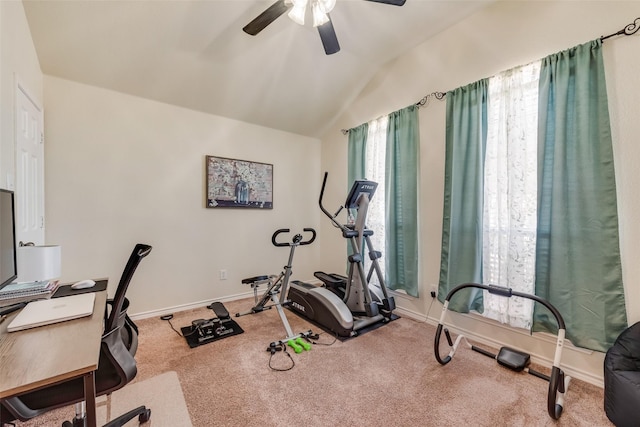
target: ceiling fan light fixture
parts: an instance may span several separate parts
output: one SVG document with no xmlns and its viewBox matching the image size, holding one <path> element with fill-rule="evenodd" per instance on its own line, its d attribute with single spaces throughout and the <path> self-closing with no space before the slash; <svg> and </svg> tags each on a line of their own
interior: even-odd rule
<svg viewBox="0 0 640 427">
<path fill-rule="evenodd" d="M 314 28 L 316 27 L 326 54 L 331 55 L 340 51 L 340 46 L 329 14 L 335 7 L 337 0 L 276 0 L 275 2 L 245 26 L 242 30 L 248 34 L 254 36 L 263 30 L 278 18 L 288 11 L 288 16 L 295 22 L 304 26 L 307 13 L 312 15 Z M 370 2 L 376 2 L 389 5 L 403 6 L 407 0 L 366 0 Z M 306 9 L 308 5 L 310 10 Z"/>
<path fill-rule="evenodd" d="M 312 7 L 313 19 L 313 27 L 317 27 L 324 24 L 329 21 L 329 19 L 320 2 L 314 2 Z"/>
<path fill-rule="evenodd" d="M 292 0 L 293 6 L 292 10 L 287 14 L 293 21 L 301 25 L 304 25 L 306 11 L 306 7 L 309 0 Z"/>
<path fill-rule="evenodd" d="M 313 18 L 313 26 L 317 27 L 326 23 L 330 20 L 327 14 L 335 8 L 336 0 L 285 0 L 285 4 L 292 4 L 293 6 L 288 15 L 293 21 L 304 26 L 307 9 L 307 6 L 310 6 Z"/>
<path fill-rule="evenodd" d="M 335 6 L 336 4 L 336 0 L 316 0 L 316 3 L 320 5 L 324 13 L 327 14 L 331 12 Z"/>
</svg>

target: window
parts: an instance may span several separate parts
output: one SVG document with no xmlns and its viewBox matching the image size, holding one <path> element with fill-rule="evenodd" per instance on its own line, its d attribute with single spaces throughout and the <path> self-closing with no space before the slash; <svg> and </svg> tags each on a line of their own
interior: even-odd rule
<svg viewBox="0 0 640 427">
<path fill-rule="evenodd" d="M 365 178 L 378 183 L 377 189 L 369 208 L 367 218 L 367 227 L 375 232 L 371 239 L 374 248 L 379 251 L 385 252 L 385 166 L 386 139 L 388 122 L 388 115 L 369 122 L 367 138 L 366 156 L 365 165 Z M 368 272 L 371 265 L 371 262 L 365 252 L 364 261 L 365 272 Z M 371 283 L 379 286 L 378 280 L 375 274 L 371 277 Z M 380 266 L 383 276 L 385 275 L 385 263 L 381 262 Z"/>
<path fill-rule="evenodd" d="M 617 204 L 613 155 L 601 39 L 597 39 L 542 59 L 540 65 L 532 64 L 447 92 L 447 114 L 444 205 L 439 295 L 445 294 L 462 282 L 487 282 L 524 290 L 550 302 L 563 316 L 566 326 L 566 336 L 574 345 L 605 352 L 627 324 L 618 236 Z M 461 312 L 478 311 L 515 326 L 528 327 L 534 332 L 553 332 L 558 329 L 555 321 L 539 304 L 534 308 L 532 321 L 527 307 L 509 302 L 510 306 L 492 305 L 492 296 L 470 289 L 448 305 L 450 309 Z M 530 291 L 533 276 L 534 290 Z"/>
<path fill-rule="evenodd" d="M 482 242 L 483 260 L 483 282 L 508 287 L 524 293 L 533 294 L 535 285 L 535 268 L 537 201 L 537 160 L 538 84 L 540 69 L 540 61 L 504 72 L 489 79 L 487 118 L 487 138 L 484 171 L 484 193 Z M 486 290 L 483 295 L 484 307 L 483 315 L 511 326 L 530 329 L 532 324 L 533 301 L 518 297 L 506 298 L 489 294 Z"/>
<path fill-rule="evenodd" d="M 348 163 L 349 189 L 354 180 L 365 178 L 378 182 L 376 194 L 373 198 L 367 220 L 368 227 L 374 231 L 373 242 L 375 249 L 383 253 L 384 277 L 387 287 L 394 290 L 404 290 L 409 296 L 418 297 L 419 283 L 418 207 L 419 147 L 420 143 L 417 105 L 412 105 L 381 118 L 349 130 Z"/>
</svg>

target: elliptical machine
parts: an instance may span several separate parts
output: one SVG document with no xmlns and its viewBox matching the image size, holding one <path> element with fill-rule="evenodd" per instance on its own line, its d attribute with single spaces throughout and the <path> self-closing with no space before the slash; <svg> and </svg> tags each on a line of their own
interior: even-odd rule
<svg viewBox="0 0 640 427">
<path fill-rule="evenodd" d="M 347 277 L 329 273 L 317 272 L 313 274 L 325 284 L 321 287 L 298 281 L 291 282 L 288 296 L 291 303 L 291 309 L 343 337 L 356 336 L 359 330 L 379 322 L 385 323 L 391 320 L 395 304 L 394 298 L 388 294 L 378 261 L 382 256 L 381 252 L 375 250 L 371 241 L 372 231 L 365 226 L 368 206 L 377 187 L 377 182 L 356 179 L 349 193 L 345 205 L 340 207 L 333 215 L 324 208 L 322 202 L 328 176 L 326 171 L 319 198 L 319 205 L 322 211 L 342 233 L 343 237 L 349 241 L 352 253 L 348 257 L 349 264 Z M 335 217 L 345 208 L 358 210 L 355 223 L 345 225 L 338 222 Z M 363 242 L 365 243 L 372 264 L 368 274 L 365 274 L 363 263 Z M 381 286 L 368 285 L 374 272 Z M 324 307 L 330 307 L 340 312 L 324 312 Z M 351 321 L 335 323 L 336 318 L 347 320 L 351 317 Z M 330 295 L 331 301 L 330 305 L 325 301 Z"/>
</svg>

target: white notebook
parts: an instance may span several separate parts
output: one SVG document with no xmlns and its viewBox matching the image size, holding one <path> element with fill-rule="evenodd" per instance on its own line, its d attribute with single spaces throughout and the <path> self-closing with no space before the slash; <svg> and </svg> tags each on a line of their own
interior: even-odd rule
<svg viewBox="0 0 640 427">
<path fill-rule="evenodd" d="M 7 327 L 7 332 L 12 332 L 51 324 L 87 316 L 92 315 L 95 299 L 95 293 L 87 293 L 71 296 L 35 301 L 31 302 L 24 307 Z"/>
</svg>

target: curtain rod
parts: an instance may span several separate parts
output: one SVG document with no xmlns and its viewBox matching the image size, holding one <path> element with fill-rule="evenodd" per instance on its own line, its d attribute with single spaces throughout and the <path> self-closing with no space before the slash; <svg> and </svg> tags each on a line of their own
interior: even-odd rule
<svg viewBox="0 0 640 427">
<path fill-rule="evenodd" d="M 446 92 L 438 92 L 436 91 L 423 97 L 421 100 L 414 104 L 419 108 L 425 106 L 428 102 L 430 98 L 434 97 L 438 100 L 442 100 L 446 97 Z"/>
<path fill-rule="evenodd" d="M 438 100 L 442 100 L 446 97 L 446 92 L 442 92 L 436 91 L 426 95 L 417 102 L 414 105 L 419 108 L 425 106 L 428 102 L 430 98 L 435 98 Z M 346 136 L 350 131 L 350 129 L 341 129 L 341 133 Z"/>
<path fill-rule="evenodd" d="M 640 28 L 640 16 L 631 23 L 626 26 L 622 29 L 614 33 L 604 36 L 600 37 L 601 42 L 612 37 L 620 35 L 625 35 L 627 36 L 635 34 Z M 438 100 L 442 100 L 446 97 L 446 92 L 439 92 L 437 91 L 425 96 L 416 103 L 414 104 L 419 108 L 425 106 L 428 102 L 430 98 L 434 97 Z M 341 129 L 342 134 L 345 135 L 349 134 L 350 129 Z"/>
<path fill-rule="evenodd" d="M 626 26 L 622 29 L 612 34 L 605 36 L 601 36 L 599 40 L 603 41 L 609 38 L 619 35 L 631 35 L 637 32 L 640 28 L 640 17 L 638 17 L 631 23 Z"/>
</svg>

